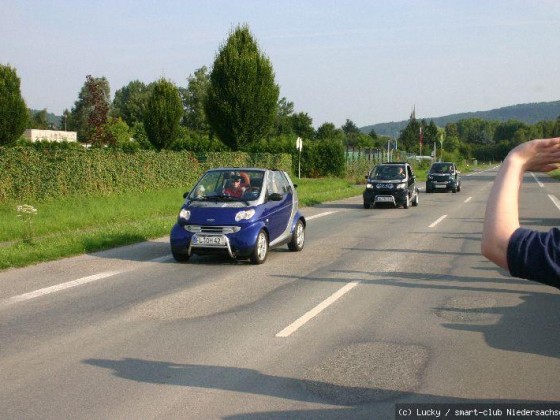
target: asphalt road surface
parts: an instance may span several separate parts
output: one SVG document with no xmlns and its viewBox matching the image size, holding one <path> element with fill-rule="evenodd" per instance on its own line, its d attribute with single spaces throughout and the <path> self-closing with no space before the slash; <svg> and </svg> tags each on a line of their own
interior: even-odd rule
<svg viewBox="0 0 560 420">
<path fill-rule="evenodd" d="M 511 277 L 479 255 L 484 208 L 496 170 L 464 176 L 461 193 L 420 194 L 420 206 L 407 209 L 362 209 L 361 196 L 302 210 L 308 220 L 305 249 L 299 253 L 288 252 L 287 247 L 272 251 L 264 265 L 237 264 L 219 256 L 193 257 L 188 264 L 174 263 L 165 239 L 30 267 L 0 272 L 0 419 L 57 419 L 66 418 L 125 419 L 180 418 L 191 419 L 232 418 L 393 418 L 396 403 L 519 403 L 560 401 L 560 290 Z M 560 183 L 544 175 L 527 174 L 521 197 L 522 224 L 543 230 L 560 223 Z"/>
</svg>

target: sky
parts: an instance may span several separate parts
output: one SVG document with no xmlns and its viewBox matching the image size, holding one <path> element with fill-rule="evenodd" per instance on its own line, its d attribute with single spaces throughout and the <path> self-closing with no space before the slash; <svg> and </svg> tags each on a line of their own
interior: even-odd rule
<svg viewBox="0 0 560 420">
<path fill-rule="evenodd" d="M 480 111 L 518 104 L 560 100 L 560 0 L 372 0 L 108 0 L 0 0 L 0 64 L 14 67 L 21 82 L 21 93 L 28 107 L 61 115 L 64 110 L 72 108 L 88 75 L 107 78 L 112 93 L 137 79 L 147 84 L 163 77 L 185 88 L 188 77 L 203 66 L 211 68 L 217 53 L 235 27 L 244 24 L 248 25 L 262 53 L 270 59 L 281 96 L 294 103 L 295 112 L 306 112 L 312 119 L 315 127 L 328 122 L 340 127 L 349 119 L 359 127 L 386 122 L 406 120 L 414 107 L 418 118 L 433 118 L 456 113 Z"/>
</svg>

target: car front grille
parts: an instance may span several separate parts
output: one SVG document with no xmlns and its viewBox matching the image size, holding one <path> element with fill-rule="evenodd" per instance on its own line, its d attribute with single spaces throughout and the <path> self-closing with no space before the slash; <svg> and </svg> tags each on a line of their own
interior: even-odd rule
<svg viewBox="0 0 560 420">
<path fill-rule="evenodd" d="M 241 228 L 237 226 L 219 226 L 197 225 L 186 225 L 185 228 L 188 231 L 192 233 L 198 233 L 221 234 L 226 234 L 238 232 Z"/>
</svg>

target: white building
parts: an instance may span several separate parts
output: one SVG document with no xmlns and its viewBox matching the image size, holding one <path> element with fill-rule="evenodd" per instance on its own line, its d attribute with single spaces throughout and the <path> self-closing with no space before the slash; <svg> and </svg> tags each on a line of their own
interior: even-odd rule
<svg viewBox="0 0 560 420">
<path fill-rule="evenodd" d="M 39 130 L 41 129 L 26 129 L 24 133 L 24 137 L 32 142 L 40 141 L 61 142 L 65 141 L 70 142 L 77 142 L 77 132 L 71 131 Z"/>
</svg>

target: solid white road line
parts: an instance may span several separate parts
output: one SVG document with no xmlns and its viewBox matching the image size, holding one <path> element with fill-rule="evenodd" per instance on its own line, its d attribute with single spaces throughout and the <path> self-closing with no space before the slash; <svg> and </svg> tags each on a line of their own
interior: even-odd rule
<svg viewBox="0 0 560 420">
<path fill-rule="evenodd" d="M 553 195 L 552 194 L 548 194 L 548 196 L 558 209 L 560 210 L 560 200 Z"/>
<path fill-rule="evenodd" d="M 311 310 L 302 316 L 283 330 L 276 334 L 276 337 L 280 337 L 284 338 L 289 336 L 296 331 L 302 326 L 313 318 L 337 300 L 356 286 L 362 282 L 357 280 L 351 282 L 347 284 L 321 303 Z"/>
<path fill-rule="evenodd" d="M 166 256 L 161 257 L 149 260 L 146 262 L 163 262 L 172 261 L 173 259 L 174 258 L 170 255 L 166 255 Z"/>
<path fill-rule="evenodd" d="M 321 217 L 336 213 L 339 211 L 327 211 L 329 212 L 325 212 L 317 214 L 312 216 L 306 217 L 306 220 L 312 220 Z"/>
<path fill-rule="evenodd" d="M 539 186 L 539 187 L 543 188 L 544 186 L 544 185 L 537 177 L 533 172 L 530 172 L 530 173 L 535 180 Z"/>
<path fill-rule="evenodd" d="M 467 202 L 471 201 L 472 197 L 473 196 L 469 197 L 463 202 L 465 203 L 469 203 Z"/>
<path fill-rule="evenodd" d="M 12 297 L 0 302 L 0 305 L 7 305 L 20 302 L 25 301 L 49 294 L 88 283 L 116 275 L 121 273 L 121 271 L 110 271 L 89 276 L 68 282 L 37 290 L 32 292 Z"/>
<path fill-rule="evenodd" d="M 438 224 L 448 216 L 446 215 L 444 215 L 442 216 L 435 221 L 430 225 L 429 224 L 429 228 L 435 227 Z"/>
</svg>

